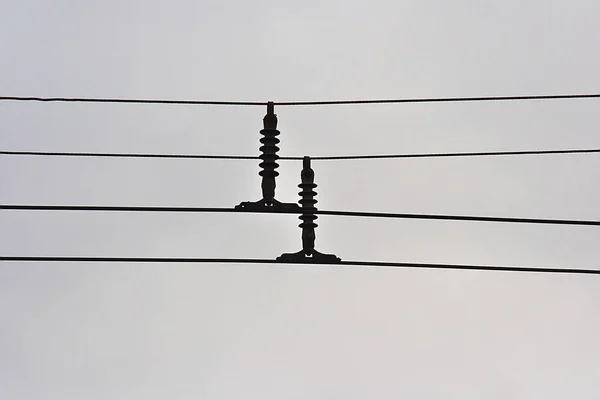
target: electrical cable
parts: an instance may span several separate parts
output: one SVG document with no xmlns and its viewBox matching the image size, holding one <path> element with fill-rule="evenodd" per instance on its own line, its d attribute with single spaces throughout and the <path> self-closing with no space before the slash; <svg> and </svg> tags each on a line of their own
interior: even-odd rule
<svg viewBox="0 0 600 400">
<path fill-rule="evenodd" d="M 396 213 L 363 212 L 345 211 L 339 211 L 317 210 L 314 214 L 337 216 L 367 217 L 382 218 L 420 219 L 435 220 L 473 221 L 478 222 L 493 222 L 514 223 L 537 224 L 568 225 L 591 226 L 600 226 L 600 221 L 582 220 L 543 219 L 525 218 L 496 217 L 478 216 L 441 215 L 433 214 L 418 214 Z"/>
<path fill-rule="evenodd" d="M 418 219 L 484 222 L 494 222 L 536 224 L 567 225 L 592 226 L 600 226 L 600 221 L 584 220 L 545 219 L 500 217 L 452 215 L 422 214 L 396 213 L 366 212 L 346 211 L 316 210 L 315 214 L 322 215 L 339 216 L 383 218 Z M 302 214 L 301 210 L 258 211 L 254 210 L 238 210 L 231 208 L 176 207 L 128 206 L 78 206 L 56 205 L 15 205 L 1 204 L 0 210 L 54 211 L 92 211 L 115 212 L 176 212 L 199 213 L 258 213 L 281 214 Z"/>
<path fill-rule="evenodd" d="M 572 99 L 600 98 L 600 94 L 574 94 L 566 95 L 510 96 L 431 98 L 360 100 L 274 102 L 275 105 L 288 106 L 411 103 L 460 102 Z M 199 258 L 146 258 L 124 257 L 45 257 L 23 256 L 0 256 L 0 261 L 33 262 L 71 262 L 164 263 L 235 263 L 258 264 L 291 264 L 282 261 L 265 259 Z M 600 221 L 540 219 L 466 216 L 335 211 L 319 210 L 314 214 L 341 216 L 449 220 L 573 225 L 600 225 Z M 541 268 L 518 266 L 468 265 L 413 263 L 366 261 L 342 261 L 333 265 L 420 268 L 525 272 L 577 274 L 600 274 L 600 270 L 567 268 Z M 249 106 L 266 106 L 267 102 L 177 100 L 124 99 L 104 98 L 72 98 L 56 97 L 52 98 L 34 97 L 0 96 L 0 100 L 51 102 L 124 103 L 153 104 L 214 105 Z M 331 160 L 405 158 L 485 156 L 584 153 L 598 153 L 600 149 L 588 149 L 586 150 L 558 150 L 490 152 L 377 155 L 335 156 L 312 157 L 313 160 Z M 206 212 L 248 212 L 223 208 L 170 207 L 74 206 L 0 205 L 0 209 L 13 210 L 59 210 L 82 211 L 123 211 Z M 57 156 L 150 158 L 192 158 L 215 159 L 259 159 L 254 156 L 177 155 L 159 154 L 73 153 L 0 151 L 2 155 L 34 155 Z M 305 262 L 299 261 L 292 264 L 321 264 L 308 258 Z M 279 160 L 299 160 L 303 157 L 280 157 Z M 296 211 L 279 212 L 277 213 L 300 213 Z"/>
<path fill-rule="evenodd" d="M 427 153 L 405 154 L 375 155 L 334 156 L 323 156 L 311 157 L 311 160 L 345 160 L 368 159 L 389 159 L 412 158 L 434 158 L 457 157 L 501 156 L 532 155 L 566 154 L 600 153 L 600 149 L 567 149 L 565 150 L 537 150 L 515 151 L 480 152 L 444 153 Z M 280 159 L 285 159 L 285 157 L 281 157 Z M 301 159 L 301 157 L 297 157 L 296 159 Z"/>
<path fill-rule="evenodd" d="M 600 94 L 571 94 L 567 95 L 534 95 L 512 96 L 493 96 L 471 97 L 428 98 L 385 99 L 363 100 L 344 100 L 322 101 L 306 101 L 284 102 L 276 102 L 273 104 L 281 106 L 334 105 L 367 104 L 380 104 L 403 103 L 429 103 L 452 102 L 471 102 L 494 101 L 535 100 L 579 99 L 590 98 L 600 98 Z"/>
<path fill-rule="evenodd" d="M 600 149 L 566 149 L 562 150 L 537 150 L 515 151 L 481 152 L 431 153 L 398 154 L 376 155 L 316 156 L 310 160 L 347 160 L 370 159 L 391 159 L 414 158 L 435 158 L 458 157 L 499 156 L 532 155 L 569 154 L 600 153 Z M 261 158 L 258 156 L 226 155 L 210 155 L 176 154 L 138 153 L 104 153 L 82 152 L 46 152 L 24 151 L 0 151 L 0 155 L 37 156 L 78 157 L 123 158 L 160 158 L 183 159 L 224 159 L 255 160 Z M 278 160 L 302 160 L 304 157 L 296 156 L 278 157 Z"/>
<path fill-rule="evenodd" d="M 21 151 L 0 151 L 0 155 L 12 155 L 35 156 L 77 157 L 98 157 L 102 158 L 106 157 L 113 158 L 152 158 L 193 159 L 237 159 L 250 160 L 261 159 L 257 156 L 215 155 L 203 155 L 181 154 L 167 154 L 121 153 L 97 153 L 75 152 L 43 152 Z"/>
<path fill-rule="evenodd" d="M 316 262 L 309 259 L 305 262 L 288 262 L 270 259 L 246 259 L 224 258 L 185 258 L 121 257 L 47 257 L 25 256 L 0 256 L 0 261 L 27 262 L 71 262 L 94 263 L 232 263 L 255 264 L 288 264 L 346 266 L 361 266 L 407 268 L 438 269 L 469 270 L 515 272 L 552 273 L 573 274 L 600 274 L 600 270 L 568 268 L 553 268 L 513 266 L 479 265 L 437 264 L 425 263 L 391 262 L 363 261 L 343 261 L 332 264 Z"/>
<path fill-rule="evenodd" d="M 243 106 L 264 106 L 268 104 L 267 102 L 233 101 L 216 101 L 194 100 L 177 100 L 155 99 L 133 99 L 111 98 L 83 98 L 61 97 L 41 97 L 7 96 L 0 96 L 0 100 L 13 101 L 38 102 L 72 102 L 95 103 L 122 103 L 145 104 L 160 104 L 183 105 L 220 105 Z"/>
<path fill-rule="evenodd" d="M 365 104 L 414 103 L 455 102 L 507 101 L 512 100 L 545 100 L 568 99 L 600 98 L 600 94 L 568 94 L 564 95 L 539 95 L 505 96 L 461 97 L 433 98 L 378 99 L 311 101 L 272 102 L 275 105 L 281 106 L 334 105 Z M 203 105 L 222 105 L 245 106 L 265 106 L 269 102 L 231 101 L 187 100 L 143 99 L 101 98 L 46 97 L 16 96 L 0 96 L 0 100 L 16 101 L 55 102 L 122 103 L 155 104 Z"/>
</svg>

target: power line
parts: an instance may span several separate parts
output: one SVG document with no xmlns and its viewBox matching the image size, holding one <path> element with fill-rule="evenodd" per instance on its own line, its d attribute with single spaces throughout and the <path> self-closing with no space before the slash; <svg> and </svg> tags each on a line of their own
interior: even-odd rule
<svg viewBox="0 0 600 400">
<path fill-rule="evenodd" d="M 384 218 L 412 219 L 445 220 L 483 222 L 492 222 L 538 224 L 596 226 L 600 226 L 600 221 L 582 220 L 544 219 L 476 216 L 396 213 L 364 212 L 346 211 L 316 210 L 315 214 L 323 215 L 338 216 Z M 57 205 L 4 205 L 0 205 L 0 210 L 54 211 L 91 211 L 114 212 L 173 212 L 196 213 L 258 213 L 281 214 L 300 214 L 302 211 L 288 210 L 271 211 L 243 210 L 238 210 L 230 208 L 171 207 L 127 206 L 79 206 Z"/>
<path fill-rule="evenodd" d="M 189 100 L 144 99 L 133 99 L 111 98 L 84 98 L 62 97 L 33 97 L 11 96 L 0 96 L 0 100 L 34 102 L 72 102 L 95 103 L 122 103 L 145 104 L 160 104 L 183 105 L 218 105 L 241 106 L 266 106 L 268 102 L 231 101 Z"/>
<path fill-rule="evenodd" d="M 257 156 L 229 155 L 203 155 L 181 154 L 165 154 L 115 153 L 99 153 L 77 152 L 44 152 L 22 151 L 0 151 L 1 155 L 39 156 L 73 157 L 93 157 L 124 158 L 157 158 L 186 159 L 235 159 L 250 160 L 261 159 Z M 302 159 L 300 157 L 293 159 Z"/>
<path fill-rule="evenodd" d="M 494 101 L 535 100 L 579 99 L 590 98 L 600 98 L 600 94 L 571 94 L 569 95 L 535 95 L 513 96 L 494 96 L 472 97 L 429 98 L 386 99 L 364 100 L 310 101 L 282 102 L 275 102 L 275 105 L 284 106 L 319 105 L 338 105 L 361 104 L 379 104 L 402 103 L 429 103 L 452 102 L 471 102 Z"/>
<path fill-rule="evenodd" d="M 515 223 L 538 224 L 569 225 L 596 226 L 600 226 L 600 221 L 582 220 L 537 219 L 527 218 L 492 217 L 482 216 L 468 216 L 448 215 L 426 214 L 389 213 L 364 212 L 342 211 L 337 211 L 317 210 L 315 214 L 338 216 L 370 217 L 379 218 L 423 219 L 434 220 L 474 221 L 479 222 L 494 222 Z"/>
<path fill-rule="evenodd" d="M 323 156 L 311 157 L 311 159 L 318 160 L 341 160 L 364 159 L 385 159 L 408 158 L 434 158 L 457 157 L 499 156 L 532 155 L 566 154 L 589 153 L 600 153 L 600 149 L 567 149 L 565 150 L 537 150 L 515 151 L 481 152 L 445 153 L 428 153 L 406 154 L 374 155 L 335 156 Z M 285 157 L 281 157 L 281 159 L 285 159 Z M 293 159 L 301 159 L 300 157 Z"/>
<path fill-rule="evenodd" d="M 600 149 L 566 149 L 562 150 L 536 150 L 514 151 L 482 152 L 430 153 L 400 154 L 374 155 L 352 155 L 330 156 L 319 156 L 311 157 L 311 160 L 348 160 L 371 159 L 391 159 L 414 158 L 435 158 L 458 157 L 501 156 L 532 155 L 571 154 L 596 153 L 600 153 Z M 158 158 L 181 159 L 197 159 L 250 160 L 260 159 L 260 156 L 226 155 L 211 155 L 177 154 L 141 153 L 105 153 L 83 152 L 47 152 L 25 151 L 0 151 L 0 155 L 37 156 L 78 157 L 121 158 Z M 278 160 L 302 160 L 304 157 L 296 156 L 278 157 Z"/>
<path fill-rule="evenodd" d="M 56 205 L 0 205 L 0 210 L 18 210 L 41 211 L 91 211 L 114 212 L 172 212 L 195 213 L 229 213 L 250 212 L 243 210 L 239 211 L 232 208 L 213 208 L 191 207 L 163 207 L 141 206 L 78 206 Z"/>
<path fill-rule="evenodd" d="M 364 267 L 368 266 L 377 267 L 412 268 L 435 269 L 470 270 L 514 272 L 552 273 L 573 274 L 600 274 L 600 270 L 567 268 L 542 268 L 518 266 L 474 265 L 441 264 L 421 263 L 389 262 L 365 261 L 342 261 L 334 264 L 314 262 L 309 259 L 305 262 L 287 262 L 270 259 L 245 259 L 223 258 L 176 258 L 110 257 L 46 257 L 24 256 L 0 256 L 0 261 L 27 262 L 71 262 L 94 263 L 192 263 L 196 264 L 203 263 L 232 263 L 255 264 L 307 264 L 358 266 Z"/>
<path fill-rule="evenodd" d="M 567 94 L 565 95 L 539 95 L 505 96 L 461 97 L 431 98 L 378 99 L 346 100 L 306 101 L 273 102 L 274 105 L 285 106 L 344 105 L 357 104 L 380 104 L 403 103 L 428 103 L 453 102 L 509 101 L 514 100 L 546 100 L 571 99 L 600 98 L 600 94 Z M 189 100 L 145 99 L 101 98 L 49 97 L 0 96 L 0 100 L 11 101 L 46 102 L 75 102 L 98 103 L 123 103 L 156 104 L 201 105 L 258 106 L 265 106 L 269 102 L 231 101 Z"/>
</svg>

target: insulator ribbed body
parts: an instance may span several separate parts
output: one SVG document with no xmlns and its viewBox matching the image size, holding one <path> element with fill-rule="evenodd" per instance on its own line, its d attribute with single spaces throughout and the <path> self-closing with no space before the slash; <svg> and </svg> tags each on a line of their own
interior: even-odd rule
<svg viewBox="0 0 600 400">
<path fill-rule="evenodd" d="M 318 194 L 314 190 L 318 185 L 314 183 L 302 183 L 297 186 L 302 189 L 299 193 L 301 197 L 299 203 L 302 208 L 302 213 L 298 218 L 303 221 L 298 227 L 305 228 L 316 228 L 318 225 L 314 222 L 318 217 L 314 213 L 318 210 L 314 205 L 318 202 L 314 197 Z"/>
<path fill-rule="evenodd" d="M 267 177 L 275 177 L 280 174 L 275 170 L 280 166 L 276 161 L 279 157 L 277 154 L 280 148 L 276 145 L 281 141 L 276 137 L 281 133 L 276 129 L 269 129 L 265 128 L 259 132 L 264 136 L 259 140 L 263 145 L 258 149 L 263 153 L 259 156 L 262 161 L 259 165 L 262 169 L 259 173 L 260 176 Z"/>
</svg>

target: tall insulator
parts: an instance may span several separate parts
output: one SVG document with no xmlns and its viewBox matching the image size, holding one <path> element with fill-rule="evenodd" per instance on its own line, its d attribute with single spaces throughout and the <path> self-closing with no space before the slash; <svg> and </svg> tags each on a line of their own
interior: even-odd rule
<svg viewBox="0 0 600 400">
<path fill-rule="evenodd" d="M 268 205 L 273 204 L 275 193 L 276 183 L 275 179 L 279 174 L 276 170 L 280 165 L 276 162 L 279 157 L 276 153 L 280 150 L 277 144 L 281 141 L 276 137 L 281 133 L 277 128 L 277 117 L 274 111 L 274 105 L 270 101 L 267 106 L 267 113 L 263 119 L 263 128 L 259 133 L 264 136 L 259 140 L 263 145 L 258 149 L 263 153 L 259 156 L 262 161 L 259 165 L 262 169 L 259 174 L 262 178 L 262 185 L 263 201 Z"/>
<path fill-rule="evenodd" d="M 313 191 L 317 186 L 314 182 L 314 172 L 311 167 L 310 157 L 306 156 L 303 160 L 303 168 L 301 172 L 301 183 L 297 186 L 302 189 L 299 193 L 301 198 L 299 202 L 301 206 L 301 214 L 298 218 L 302 221 L 299 225 L 302 230 L 302 250 L 296 253 L 285 253 L 276 259 L 283 262 L 300 262 L 304 263 L 308 262 L 323 263 L 337 263 L 342 260 L 333 254 L 323 254 L 314 249 L 316 237 L 315 229 L 318 225 L 314 222 L 318 218 L 315 214 L 317 209 L 314 205 L 318 202 L 315 198 L 317 192 Z"/>
<path fill-rule="evenodd" d="M 262 168 L 259 174 L 262 178 L 261 186 L 263 198 L 255 202 L 243 202 L 234 208 L 237 210 L 256 211 L 263 211 L 267 210 L 276 211 L 287 210 L 285 211 L 298 210 L 299 206 L 294 203 L 282 203 L 275 199 L 276 177 L 280 174 L 275 170 L 280 166 L 277 162 L 279 157 L 277 153 L 279 149 L 278 145 L 280 141 L 277 137 L 281 132 L 277 129 L 277 125 L 278 121 L 277 116 L 274 112 L 274 102 L 268 102 L 267 107 L 267 113 L 263 119 L 263 129 L 259 132 L 263 136 L 260 140 L 262 146 L 258 149 L 262 152 L 259 158 L 263 161 L 258 165 Z"/>
</svg>

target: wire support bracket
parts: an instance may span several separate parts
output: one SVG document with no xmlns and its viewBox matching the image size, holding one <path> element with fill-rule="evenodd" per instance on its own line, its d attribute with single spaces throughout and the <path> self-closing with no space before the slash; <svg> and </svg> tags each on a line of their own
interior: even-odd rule
<svg viewBox="0 0 600 400">
<path fill-rule="evenodd" d="M 314 214 L 318 211 L 315 205 L 318 201 L 314 198 L 317 194 L 314 190 L 317 186 L 314 182 L 314 171 L 311 167 L 311 157 L 305 156 L 303 160 L 303 168 L 301 172 L 301 183 L 297 186 L 302 189 L 299 194 L 302 198 L 298 201 L 301 205 L 301 214 L 298 218 L 303 221 L 299 226 L 302 230 L 302 250 L 295 253 L 284 253 L 275 260 L 286 263 L 304 263 L 329 264 L 340 263 L 341 259 L 333 254 L 325 254 L 315 250 L 315 240 L 316 238 L 315 229 L 318 225 L 314 222 L 318 217 Z"/>
</svg>

